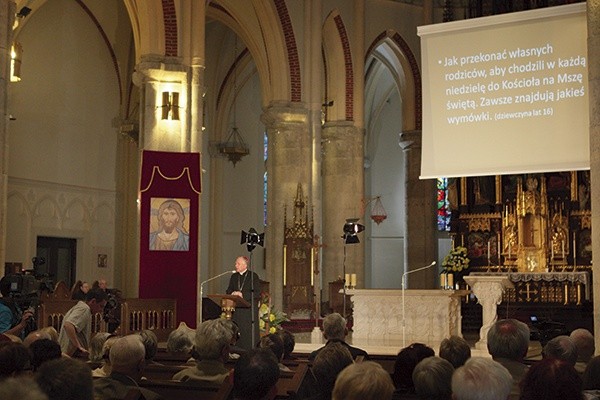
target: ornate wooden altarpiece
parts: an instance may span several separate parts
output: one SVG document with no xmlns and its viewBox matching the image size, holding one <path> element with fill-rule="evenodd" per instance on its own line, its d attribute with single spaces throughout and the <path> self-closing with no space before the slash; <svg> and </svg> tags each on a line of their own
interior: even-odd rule
<svg viewBox="0 0 600 400">
<path fill-rule="evenodd" d="M 287 206 L 284 213 L 283 272 L 283 308 L 290 318 L 305 319 L 313 318 L 316 304 L 314 279 L 315 262 L 316 258 L 314 244 L 314 225 L 311 211 L 310 219 L 308 208 L 303 193 L 302 186 L 299 182 L 293 205 L 293 215 L 292 220 L 288 222 Z"/>
<path fill-rule="evenodd" d="M 449 181 L 449 200 L 452 213 L 451 232 L 453 246 L 463 245 L 467 248 L 470 261 L 468 273 L 497 273 L 508 274 L 516 289 L 505 292 L 503 301 L 515 307 L 526 305 L 561 306 L 581 306 L 591 302 L 591 284 L 592 274 L 590 186 L 589 171 L 573 171 L 553 173 L 456 178 Z"/>
</svg>

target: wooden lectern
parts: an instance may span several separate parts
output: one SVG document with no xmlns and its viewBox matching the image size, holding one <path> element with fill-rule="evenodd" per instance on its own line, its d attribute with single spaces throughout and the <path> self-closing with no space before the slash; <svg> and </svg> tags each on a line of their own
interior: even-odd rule
<svg viewBox="0 0 600 400">
<path fill-rule="evenodd" d="M 222 311 L 224 312 L 227 319 L 231 319 L 234 312 L 236 308 L 249 308 L 251 304 L 241 297 L 236 295 L 222 294 L 213 294 L 206 296 L 214 302 L 221 307 Z"/>
</svg>

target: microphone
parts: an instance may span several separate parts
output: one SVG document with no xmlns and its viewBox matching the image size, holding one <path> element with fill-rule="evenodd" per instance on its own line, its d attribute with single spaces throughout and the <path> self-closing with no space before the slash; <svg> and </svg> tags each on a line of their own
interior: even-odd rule
<svg viewBox="0 0 600 400">
<path fill-rule="evenodd" d="M 203 285 L 203 284 L 218 278 L 225 275 L 230 274 L 232 274 L 236 272 L 235 270 L 231 271 L 226 271 L 216 276 L 210 278 L 200 283 L 202 284 L 199 285 Z"/>
<path fill-rule="evenodd" d="M 438 263 L 434 261 L 426 266 L 422 267 L 412 270 L 404 272 L 402 276 L 402 299 L 401 297 L 402 305 L 402 340 L 403 344 L 402 347 L 405 348 L 406 346 L 406 326 L 405 303 L 405 294 L 406 276 L 409 274 L 421 271 L 432 267 Z"/>
</svg>

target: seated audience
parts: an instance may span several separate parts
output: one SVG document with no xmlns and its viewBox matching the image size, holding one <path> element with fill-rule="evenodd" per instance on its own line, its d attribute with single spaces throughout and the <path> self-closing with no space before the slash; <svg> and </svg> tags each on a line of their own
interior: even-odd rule
<svg viewBox="0 0 600 400">
<path fill-rule="evenodd" d="M 394 386 L 389 374 L 383 368 L 380 364 L 370 361 L 362 361 L 364 362 L 351 364 L 340 372 L 336 380 L 332 393 L 332 400 L 390 400 L 394 391 Z"/>
<path fill-rule="evenodd" d="M 31 332 L 27 335 L 23 341 L 24 346 L 28 348 L 29 348 L 31 344 L 37 340 L 42 339 L 53 339 L 47 331 L 40 330 L 36 330 Z"/>
<path fill-rule="evenodd" d="M 246 351 L 246 350 L 236 345 L 241 335 L 238 324 L 234 321 L 230 319 L 225 319 L 226 325 L 230 329 L 231 333 L 230 349 L 229 360 L 237 360 L 242 353 Z"/>
<path fill-rule="evenodd" d="M 454 335 L 450 337 L 442 340 L 439 350 L 439 356 L 452 364 L 455 369 L 463 365 L 467 359 L 471 357 L 471 348 L 464 338 Z"/>
<path fill-rule="evenodd" d="M 59 335 L 55 328 L 51 326 L 50 326 L 39 329 L 39 330 L 42 335 L 45 334 L 49 335 L 49 338 L 54 341 L 58 343 L 59 341 Z"/>
<path fill-rule="evenodd" d="M 32 369 L 31 364 L 30 354 L 23 344 L 11 341 L 2 341 L 0 344 L 0 379 L 12 376 L 13 377 L 25 374 L 30 374 Z"/>
<path fill-rule="evenodd" d="M 284 353 L 283 360 L 293 360 L 297 358 L 292 355 L 295 347 L 295 338 L 293 334 L 289 331 L 284 329 L 282 329 L 276 332 L 282 338 L 284 345 Z"/>
<path fill-rule="evenodd" d="M 392 377 L 396 390 L 395 396 L 398 396 L 414 394 L 414 384 L 412 378 L 414 369 L 419 362 L 424 359 L 436 355 L 433 349 L 421 343 L 414 343 L 399 352 L 395 361 Z"/>
<path fill-rule="evenodd" d="M 600 356 L 596 356 L 591 359 L 588 363 L 582 377 L 584 394 L 585 394 L 587 398 L 591 398 L 600 399 Z"/>
<path fill-rule="evenodd" d="M 498 362 L 488 358 L 480 357 L 471 357 L 464 365 L 456 369 L 452 377 L 451 385 L 452 389 L 452 396 L 454 400 L 506 400 L 509 396 L 511 391 L 513 380 L 508 370 Z"/>
<path fill-rule="evenodd" d="M 0 399 L 39 400 L 48 400 L 48 398 L 44 392 L 40 389 L 32 377 L 17 377 L 19 378 L 10 377 L 0 381 Z"/>
<path fill-rule="evenodd" d="M 415 368 L 412 375 L 416 395 L 421 399 L 426 400 L 451 400 L 452 396 L 451 382 L 452 376 L 454 372 L 454 368 L 451 363 L 443 358 L 434 356 L 428 357 L 419 362 Z"/>
<path fill-rule="evenodd" d="M 563 360 L 565 361 L 574 367 L 577 361 L 578 356 L 576 347 L 574 343 L 569 336 L 561 335 L 554 338 L 547 342 L 542 351 L 543 358 L 553 358 Z"/>
<path fill-rule="evenodd" d="M 86 301 L 86 297 L 89 290 L 90 290 L 90 286 L 88 282 L 78 280 L 74 285 L 71 291 L 72 294 L 71 299 L 76 300 Z"/>
<path fill-rule="evenodd" d="M 154 361 L 154 358 L 158 350 L 158 339 L 155 333 L 151 330 L 146 329 L 139 332 L 141 338 L 145 348 L 145 355 L 146 365 L 162 365 Z"/>
<path fill-rule="evenodd" d="M 233 374 L 233 396 L 235 400 L 269 400 L 274 399 L 277 393 L 276 384 L 279 378 L 280 371 L 279 370 L 277 360 L 271 351 L 266 349 L 251 349 L 240 356 L 239 360 L 236 363 Z"/>
<path fill-rule="evenodd" d="M 94 392 L 95 400 L 124 399 L 130 389 L 139 389 L 146 400 L 152 400 L 163 399 L 158 394 L 145 388 L 140 388 L 137 383 L 142 379 L 145 362 L 145 353 L 144 346 L 139 335 L 133 334 L 118 338 L 110 349 L 109 356 L 111 367 L 111 371 L 110 376 L 94 379 Z"/>
<path fill-rule="evenodd" d="M 166 347 L 168 352 L 175 353 L 181 353 L 190 354 L 194 346 L 194 339 L 195 333 L 194 329 L 189 328 L 185 322 L 181 322 L 178 327 L 178 328 L 174 330 L 168 335 Z"/>
<path fill-rule="evenodd" d="M 44 393 L 47 395 L 49 400 L 93 400 L 93 382 L 90 368 L 83 362 L 79 360 L 66 357 L 63 357 L 48 361 L 42 364 L 35 376 L 35 380 Z"/>
<path fill-rule="evenodd" d="M 34 372 L 37 371 L 42 364 L 50 360 L 60 358 L 62 355 L 61 349 L 59 344 L 49 339 L 39 339 L 34 342 L 29 346 L 29 350 L 31 357 L 31 365 Z"/>
<path fill-rule="evenodd" d="M 353 363 L 353 359 L 348 349 L 340 343 L 333 343 L 321 350 L 314 359 L 311 369 L 314 379 L 313 385 L 316 389 L 316 394 L 306 400 L 330 400 L 337 377 L 342 370 Z"/>
<path fill-rule="evenodd" d="M 583 400 L 584 396 L 582 390 L 582 381 L 579 375 L 575 370 L 572 364 L 562 359 L 550 357 L 542 360 L 532 365 L 521 382 L 521 400 L 534 400 L 538 399 L 551 400 Z"/>
<path fill-rule="evenodd" d="M 578 356 L 577 361 L 575 365 L 575 369 L 581 374 L 583 373 L 585 369 L 587 364 L 595 354 L 595 342 L 594 337 L 590 331 L 586 329 L 580 328 L 571 332 L 570 337 L 573 341 L 577 349 Z"/>
<path fill-rule="evenodd" d="M 282 363 L 283 358 L 284 354 L 284 346 L 283 341 L 280 336 L 274 333 L 263 336 L 260 340 L 257 347 L 270 349 L 277 358 L 280 371 L 285 372 L 292 372 L 289 368 Z"/>
<path fill-rule="evenodd" d="M 366 360 L 370 359 L 367 352 L 361 349 L 349 345 L 345 341 L 348 331 L 346 325 L 346 320 L 338 313 L 333 313 L 326 316 L 323 320 L 323 335 L 327 342 L 325 346 L 331 343 L 340 343 L 347 347 L 355 360 L 358 356 L 362 356 Z M 309 356 L 309 360 L 312 361 L 323 347 L 314 351 Z"/>
<path fill-rule="evenodd" d="M 231 338 L 231 330 L 224 319 L 205 320 L 198 328 L 195 334 L 195 344 L 194 351 L 196 359 L 196 365 L 178 372 L 173 376 L 173 380 L 186 381 L 191 381 L 195 384 L 199 384 L 210 387 L 220 387 L 222 383 L 229 375 L 229 369 L 225 366 L 225 362 L 229 359 L 229 349 Z"/>
<path fill-rule="evenodd" d="M 530 330 L 526 324 L 515 319 L 503 319 L 495 322 L 491 327 L 487 335 L 487 345 L 488 351 L 494 360 L 500 363 L 509 371 L 513 379 L 513 384 L 510 395 L 510 399 L 518 399 L 520 391 L 519 383 L 525 375 L 528 369 L 527 365 L 522 362 L 528 351 L 530 336 Z"/>
</svg>

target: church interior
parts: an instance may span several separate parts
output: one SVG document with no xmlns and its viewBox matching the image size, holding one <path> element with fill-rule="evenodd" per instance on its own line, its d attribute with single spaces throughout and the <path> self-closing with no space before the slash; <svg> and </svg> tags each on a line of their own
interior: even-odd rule
<svg viewBox="0 0 600 400">
<path fill-rule="evenodd" d="M 283 327 L 299 334 L 299 348 L 310 352 L 320 341 L 321 318 L 334 311 L 347 317 L 355 340 L 383 356 L 396 355 L 402 343 L 448 323 L 451 331 L 476 343 L 490 303 L 499 317 L 547 323 L 560 334 L 578 328 L 599 329 L 600 285 L 594 282 L 593 254 L 600 245 L 593 232 L 599 232 L 600 188 L 593 175 L 600 174 L 600 70 L 589 68 L 590 167 L 582 170 L 531 171 L 523 174 L 445 177 L 419 180 L 423 129 L 421 45 L 417 30 L 421 26 L 575 3 L 586 4 L 588 25 L 600 26 L 600 1 L 379 0 L 0 0 L 0 50 L 0 106 L 5 116 L 0 123 L 0 260 L 5 266 L 4 274 L 24 273 L 60 286 L 56 296 L 46 294 L 47 307 L 40 312 L 39 324 L 52 325 L 52 315 L 65 311 L 70 288 L 78 281 L 106 280 L 124 298 L 125 333 L 147 325 L 159 328 L 162 341 L 182 321 L 191 327 L 220 314 L 220 301 L 237 256 L 245 256 L 260 279 L 256 290 Z M 153 248 L 153 235 L 163 226 L 161 202 L 176 200 L 181 247 Z M 505 285 L 496 298 L 486 299 L 473 288 L 479 277 L 495 279 Z M 600 32 L 589 29 L 588 54 L 590 68 L 600 58 Z M 463 247 L 468 269 L 446 269 L 446 256 Z M 444 315 L 417 328 L 419 314 Z M 138 321 L 128 315 L 140 315 L 151 308 L 155 313 Z M 436 346 L 443 337 L 427 333 Z M 390 297 L 375 298 L 377 291 L 388 291 Z"/>
</svg>

